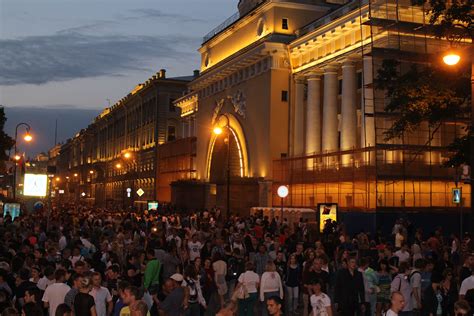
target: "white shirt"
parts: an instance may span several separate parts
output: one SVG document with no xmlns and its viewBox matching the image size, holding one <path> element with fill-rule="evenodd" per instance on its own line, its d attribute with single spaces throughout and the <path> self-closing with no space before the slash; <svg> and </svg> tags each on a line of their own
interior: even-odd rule
<svg viewBox="0 0 474 316">
<path fill-rule="evenodd" d="M 252 271 L 246 271 L 239 276 L 238 281 L 238 282 L 243 284 L 246 286 L 248 293 L 257 293 L 257 284 L 259 284 L 260 280 L 258 274 Z"/>
<path fill-rule="evenodd" d="M 471 275 L 471 276 L 465 279 L 462 283 L 460 288 L 459 295 L 466 295 L 466 292 L 471 289 L 474 289 L 474 275 Z"/>
<path fill-rule="evenodd" d="M 396 255 L 399 259 L 399 263 L 404 262 L 408 262 L 410 257 L 410 253 L 406 251 L 400 250 L 399 250 L 395 252 L 395 257 Z"/>
<path fill-rule="evenodd" d="M 385 316 L 398 316 L 398 313 L 396 313 L 390 309 L 386 312 Z"/>
<path fill-rule="evenodd" d="M 51 316 L 55 316 L 56 310 L 59 305 L 63 303 L 64 303 L 64 299 L 67 293 L 69 292 L 70 288 L 69 286 L 63 283 L 56 283 L 49 285 L 46 289 L 42 299 L 43 302 L 45 302 L 49 303 L 49 315 Z"/>
<path fill-rule="evenodd" d="M 327 311 L 327 307 L 331 307 L 331 301 L 329 297 L 329 296 L 322 292 L 318 295 L 313 294 L 310 298 L 310 302 L 312 307 L 312 316 L 326 316 L 328 315 Z"/>
<path fill-rule="evenodd" d="M 262 275 L 260 283 L 260 300 L 264 302 L 264 293 L 267 292 L 279 292 L 281 298 L 283 299 L 283 291 L 282 284 L 280 276 L 277 272 L 264 272 Z"/>
<path fill-rule="evenodd" d="M 90 295 L 94 297 L 95 305 L 97 313 L 97 316 L 106 316 L 107 314 L 107 310 L 106 301 L 107 303 L 112 301 L 112 297 L 108 289 L 102 286 L 99 288 L 94 287 L 89 293 Z"/>
<path fill-rule="evenodd" d="M 67 245 L 67 241 L 65 236 L 63 234 L 59 240 L 58 244 L 59 246 L 59 250 L 61 250 L 61 251 L 65 249 Z"/>
<path fill-rule="evenodd" d="M 189 256 L 191 261 L 193 261 L 197 258 L 200 257 L 200 251 L 202 247 L 202 246 L 201 242 L 197 241 L 197 242 L 190 241 L 188 242 Z"/>
<path fill-rule="evenodd" d="M 40 290 L 45 291 L 48 286 L 55 283 L 55 280 L 50 280 L 45 276 L 38 280 L 37 286 Z"/>
</svg>

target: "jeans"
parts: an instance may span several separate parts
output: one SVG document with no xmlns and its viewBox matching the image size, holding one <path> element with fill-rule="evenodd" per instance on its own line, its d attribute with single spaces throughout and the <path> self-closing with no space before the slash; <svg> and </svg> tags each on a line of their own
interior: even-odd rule
<svg viewBox="0 0 474 316">
<path fill-rule="evenodd" d="M 249 293 L 249 297 L 247 299 L 239 300 L 238 299 L 239 316 L 253 316 L 254 314 L 254 310 L 255 304 L 257 301 L 257 293 Z"/>
<path fill-rule="evenodd" d="M 293 287 L 286 286 L 286 298 L 287 314 L 294 313 L 297 309 L 298 305 L 299 293 L 299 286 Z"/>
</svg>

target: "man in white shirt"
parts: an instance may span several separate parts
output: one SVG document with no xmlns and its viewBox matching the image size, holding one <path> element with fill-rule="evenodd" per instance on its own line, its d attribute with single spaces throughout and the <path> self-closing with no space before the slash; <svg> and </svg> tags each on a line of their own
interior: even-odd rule
<svg viewBox="0 0 474 316">
<path fill-rule="evenodd" d="M 391 294 L 391 305 L 390 309 L 386 312 L 385 316 L 398 316 L 399 313 L 404 309 L 405 301 L 403 296 L 401 292 L 396 291 Z"/>
<path fill-rule="evenodd" d="M 55 271 L 53 267 L 49 266 L 47 266 L 44 271 L 44 276 L 38 280 L 37 286 L 40 290 L 45 291 L 48 286 L 54 284 L 55 282 L 55 278 L 54 280 L 55 275 Z"/>
<path fill-rule="evenodd" d="M 194 261 L 196 258 L 200 257 L 200 252 L 202 248 L 202 243 L 198 240 L 197 235 L 198 234 L 194 234 L 192 237 L 192 240 L 188 242 L 188 246 L 189 254 L 190 261 Z"/>
<path fill-rule="evenodd" d="M 112 297 L 109 291 L 106 287 L 101 286 L 102 279 L 100 272 L 94 272 L 92 275 L 92 281 L 93 287 L 89 294 L 94 298 L 96 310 L 97 312 L 97 316 L 106 316 L 111 314 L 113 310 L 113 306 Z"/>
<path fill-rule="evenodd" d="M 327 295 L 321 291 L 321 285 L 319 280 L 317 279 L 310 287 L 313 293 L 310 298 L 311 308 L 312 306 L 312 311 L 311 316 L 332 316 L 332 312 L 331 301 L 328 295 Z"/>
<path fill-rule="evenodd" d="M 66 271 L 61 269 L 57 269 L 55 273 L 55 283 L 48 286 L 45 291 L 42 300 L 44 303 L 45 308 L 49 308 L 49 316 L 55 316 L 56 310 L 58 306 L 64 302 L 66 294 L 69 292 L 70 288 L 69 286 L 65 284 Z"/>
<path fill-rule="evenodd" d="M 469 290 L 474 289 L 474 270 L 470 271 L 472 272 L 471 276 L 465 279 L 464 280 L 461 285 L 459 293 L 460 297 L 460 299 L 465 299 L 466 294 Z"/>
</svg>

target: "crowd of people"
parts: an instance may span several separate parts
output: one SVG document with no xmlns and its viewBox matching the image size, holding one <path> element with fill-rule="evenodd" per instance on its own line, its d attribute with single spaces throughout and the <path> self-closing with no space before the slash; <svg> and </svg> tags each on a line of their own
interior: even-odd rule
<svg viewBox="0 0 474 316">
<path fill-rule="evenodd" d="M 287 219 L 269 218 L 260 214 L 244 217 L 232 216 L 224 218 L 219 209 L 184 214 L 168 209 L 141 212 L 112 210 L 64 205 L 50 211 L 42 210 L 23 214 L 13 220 L 8 214 L 0 221 L 0 313 L 5 316 L 64 316 L 229 315 L 371 316 L 376 315 L 469 316 L 474 309 L 474 243 L 469 234 L 462 236 L 448 235 L 440 228 L 433 232 L 425 232 L 405 220 L 397 220 L 391 234 L 361 232 L 348 236 L 343 223 L 328 222 L 323 232 L 319 232 L 316 224 L 303 220 L 290 224 Z"/>
</svg>

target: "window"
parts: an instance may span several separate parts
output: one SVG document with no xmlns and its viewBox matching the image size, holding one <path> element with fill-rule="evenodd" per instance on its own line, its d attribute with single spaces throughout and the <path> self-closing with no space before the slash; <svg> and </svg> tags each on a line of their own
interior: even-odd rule
<svg viewBox="0 0 474 316">
<path fill-rule="evenodd" d="M 339 79 L 338 86 L 338 94 L 341 95 L 342 93 L 343 84 L 343 80 L 341 79 Z"/>
<path fill-rule="evenodd" d="M 289 29 L 288 24 L 288 20 L 287 18 L 283 18 L 282 21 L 282 28 L 283 30 L 287 30 Z"/>
<path fill-rule="evenodd" d="M 176 110 L 176 106 L 175 108 L 174 103 L 175 99 L 170 98 L 169 101 L 169 111 L 171 112 L 175 112 Z"/>
<path fill-rule="evenodd" d="M 168 126 L 167 136 L 167 140 L 168 142 L 176 140 L 176 130 L 175 126 Z"/>
<path fill-rule="evenodd" d="M 281 93 L 281 101 L 283 102 L 287 102 L 288 100 L 288 91 L 284 90 Z"/>
</svg>

